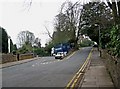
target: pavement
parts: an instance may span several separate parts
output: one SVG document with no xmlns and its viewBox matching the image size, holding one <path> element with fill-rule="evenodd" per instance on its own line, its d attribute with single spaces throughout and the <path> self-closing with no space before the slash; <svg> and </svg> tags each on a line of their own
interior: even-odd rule
<svg viewBox="0 0 120 89">
<path fill-rule="evenodd" d="M 107 70 L 106 69 L 105 65 L 102 60 L 99 56 L 99 52 L 96 47 L 95 49 L 94 47 L 91 58 L 91 62 L 84 75 L 81 86 L 81 89 L 91 88 L 91 89 L 95 88 L 96 89 L 105 89 L 103 88 L 108 89 L 115 89 L 111 78 Z"/>
</svg>

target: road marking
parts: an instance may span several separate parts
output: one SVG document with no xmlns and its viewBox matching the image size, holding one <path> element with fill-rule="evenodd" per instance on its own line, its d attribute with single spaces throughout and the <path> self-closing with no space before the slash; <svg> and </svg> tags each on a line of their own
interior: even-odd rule
<svg viewBox="0 0 120 89">
<path fill-rule="evenodd" d="M 62 60 L 53 60 L 49 62 L 39 63 L 44 65 L 45 64 L 49 64 L 57 62 L 60 62 Z"/>
<path fill-rule="evenodd" d="M 35 65 L 32 65 L 33 68 Z"/>
<path fill-rule="evenodd" d="M 71 86 L 73 89 L 74 87 L 78 81 L 80 76 L 82 75 L 82 73 L 79 73 L 78 77 L 77 75 L 77 79 L 76 77 L 72 85 Z"/>
<path fill-rule="evenodd" d="M 62 60 L 52 60 L 49 62 L 48 62 L 39 63 L 44 65 L 46 64 L 49 64 L 62 61 L 65 60 L 66 60 L 73 56 L 77 51 L 74 51 L 73 53 L 64 59 Z M 38 63 L 35 64 L 38 65 Z M 35 65 L 33 66 L 32 64 L 33 68 Z M 42 60 L 45 61 L 47 60 Z"/>
<path fill-rule="evenodd" d="M 88 62 L 89 64 L 90 58 L 92 54 L 93 49 L 92 48 L 86 60 L 83 64 L 82 66 L 78 71 L 69 82 L 65 88 L 66 89 L 74 89 L 78 81 L 83 74 L 84 71 L 87 66 Z"/>
<path fill-rule="evenodd" d="M 50 62 L 43 62 L 47 60 L 44 59 L 42 64 L 41 62 L 40 64 L 46 65 L 44 64 L 49 64 L 62 61 L 65 60 L 66 60 L 73 56 L 77 51 L 74 51 L 73 53 L 64 59 L 62 60 L 51 60 Z M 36 65 L 39 65 L 37 62 Z M 33 68 L 35 65 L 33 66 L 32 64 Z"/>
</svg>

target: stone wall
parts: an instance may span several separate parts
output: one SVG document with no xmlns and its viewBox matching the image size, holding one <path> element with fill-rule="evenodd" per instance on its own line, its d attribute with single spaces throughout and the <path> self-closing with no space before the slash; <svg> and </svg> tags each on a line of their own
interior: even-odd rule
<svg viewBox="0 0 120 89">
<path fill-rule="evenodd" d="M 108 72 L 109 72 L 114 84 L 117 89 L 120 89 L 120 58 L 116 58 L 108 54 L 106 50 L 101 50 L 101 56 L 103 60 L 106 65 Z"/>
<path fill-rule="evenodd" d="M 11 62 L 18 61 L 18 59 L 17 55 L 7 54 L 2 54 L 2 59 L 1 63 L 6 63 Z M 20 54 L 19 56 L 19 60 L 23 60 L 33 58 L 33 54 Z"/>
<path fill-rule="evenodd" d="M 6 54 L 2 54 L 2 63 L 13 62 L 13 61 L 17 61 L 16 55 Z"/>
<path fill-rule="evenodd" d="M 33 54 L 21 54 L 19 57 L 20 60 L 28 59 L 33 58 Z"/>
</svg>

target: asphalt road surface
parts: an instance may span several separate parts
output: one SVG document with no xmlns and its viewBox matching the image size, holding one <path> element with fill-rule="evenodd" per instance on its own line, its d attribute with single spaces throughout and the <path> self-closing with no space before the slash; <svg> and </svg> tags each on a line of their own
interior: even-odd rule
<svg viewBox="0 0 120 89">
<path fill-rule="evenodd" d="M 87 48 L 83 48 L 75 52 L 72 56 L 65 58 L 62 60 L 56 59 L 53 57 L 46 57 L 40 58 L 37 60 L 36 60 L 29 62 L 18 65 L 13 66 L 5 68 L 2 69 L 2 86 L 5 87 L 65 87 L 72 78 L 82 65 L 85 61 L 88 56 L 89 53 L 91 49 L 91 47 L 85 47 Z"/>
</svg>

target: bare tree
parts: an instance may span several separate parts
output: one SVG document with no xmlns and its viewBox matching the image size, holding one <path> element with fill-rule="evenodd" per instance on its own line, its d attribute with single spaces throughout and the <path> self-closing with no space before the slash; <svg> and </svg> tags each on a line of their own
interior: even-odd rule
<svg viewBox="0 0 120 89">
<path fill-rule="evenodd" d="M 53 39 L 53 38 L 50 33 L 50 32 L 46 26 L 44 25 L 45 28 L 49 37 L 52 39 Z"/>
<path fill-rule="evenodd" d="M 18 34 L 17 41 L 18 39 L 18 44 L 21 48 L 24 44 L 28 44 L 33 45 L 35 38 L 34 34 L 32 32 L 26 31 L 22 31 Z"/>
<path fill-rule="evenodd" d="M 23 6 L 25 9 L 25 10 L 29 11 L 32 5 L 33 1 L 31 0 L 24 0 Z"/>
<path fill-rule="evenodd" d="M 37 38 L 36 38 L 34 42 L 36 46 L 37 47 L 41 48 L 41 39 Z"/>
<path fill-rule="evenodd" d="M 67 25 L 69 26 L 69 29 L 73 31 L 73 38 L 72 38 L 74 42 L 75 46 L 77 46 L 77 44 L 78 38 L 80 34 L 79 35 L 80 31 L 80 30 L 82 26 L 81 22 L 82 24 L 81 15 L 82 11 L 82 7 L 81 3 L 77 2 L 73 4 L 72 2 L 66 2 L 65 4 L 64 2 L 61 8 L 61 12 L 59 13 L 62 13 L 66 15 L 68 19 L 68 21 L 69 21 Z"/>
<path fill-rule="evenodd" d="M 120 22 L 120 0 L 106 0 L 110 8 L 112 9 L 114 18 L 115 24 L 119 24 Z M 110 3 L 110 1 L 111 1 L 111 2 Z"/>
</svg>

